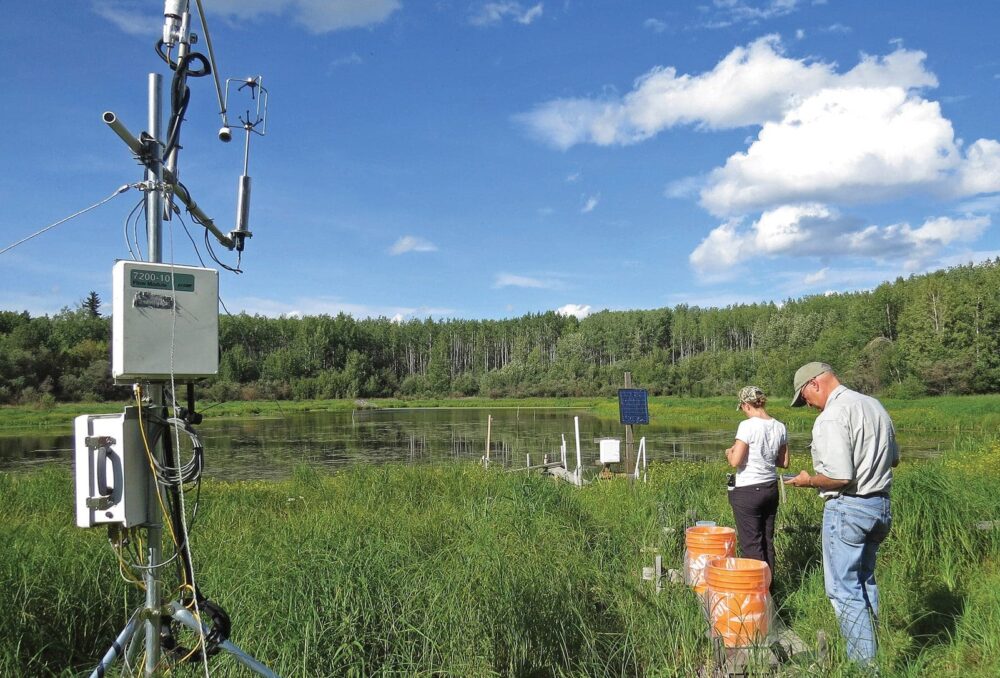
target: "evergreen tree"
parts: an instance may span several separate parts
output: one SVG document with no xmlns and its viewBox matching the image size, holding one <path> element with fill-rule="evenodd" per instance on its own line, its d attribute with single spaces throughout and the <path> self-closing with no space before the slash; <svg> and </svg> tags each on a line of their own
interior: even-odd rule
<svg viewBox="0 0 1000 678">
<path fill-rule="evenodd" d="M 91 291 L 87 297 L 81 302 L 81 307 L 91 318 L 96 318 L 100 317 L 100 307 L 102 302 L 99 296 L 95 291 Z"/>
</svg>

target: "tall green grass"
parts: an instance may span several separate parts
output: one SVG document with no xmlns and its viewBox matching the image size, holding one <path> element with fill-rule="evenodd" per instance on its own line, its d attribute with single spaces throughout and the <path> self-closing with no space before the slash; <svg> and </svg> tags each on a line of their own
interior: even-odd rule
<svg viewBox="0 0 1000 678">
<path fill-rule="evenodd" d="M 680 568 L 684 530 L 693 515 L 732 526 L 721 465 L 675 462 L 653 466 L 648 484 L 601 482 L 579 489 L 538 476 L 487 471 L 475 465 L 363 467 L 332 475 L 299 468 L 287 482 L 206 483 L 192 539 L 199 586 L 227 609 L 233 620 L 233 641 L 285 676 L 690 676 L 711 665 L 712 651 L 703 614 L 693 594 L 683 586 L 668 586 L 659 595 L 638 575 L 660 552 L 668 567 Z M 980 439 L 931 462 L 901 466 L 893 493 L 894 529 L 880 556 L 878 573 L 884 606 L 879 625 L 883 675 L 987 676 L 1000 664 L 1000 613 L 998 609 L 1000 530 L 977 530 L 974 523 L 995 518 L 1000 510 L 1000 443 Z M 73 528 L 71 479 L 67 470 L 47 469 L 17 476 L 0 474 L 5 513 L 0 535 L 0 675 L 81 675 L 91 670 L 143 595 L 122 581 L 102 530 Z M 850 675 L 832 611 L 823 591 L 818 525 L 822 506 L 813 492 L 790 490 L 779 513 L 778 562 L 774 593 L 781 617 L 809 644 L 822 629 L 834 643 L 830 656 L 782 668 L 781 675 Z M 249 675 L 225 654 L 212 659 L 212 676 Z M 202 675 L 199 665 L 179 668 L 171 675 Z"/>
</svg>

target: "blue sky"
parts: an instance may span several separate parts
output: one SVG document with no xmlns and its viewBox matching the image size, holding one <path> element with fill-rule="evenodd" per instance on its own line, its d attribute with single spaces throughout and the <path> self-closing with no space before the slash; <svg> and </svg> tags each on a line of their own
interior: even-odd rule
<svg viewBox="0 0 1000 678">
<path fill-rule="evenodd" d="M 871 288 L 882 281 L 1000 255 L 1000 128 L 1000 11 L 992 1 L 705 0 L 701 2 L 393 0 L 204 0 L 221 78 L 261 75 L 270 95 L 266 136 L 252 141 L 249 173 L 253 179 L 251 230 L 240 276 L 222 271 L 219 291 L 228 310 L 273 315 L 330 313 L 408 318 L 499 318 L 552 310 L 574 313 L 683 305 L 722 306 Z M 152 0 L 41 0 L 5 5 L 0 150 L 0 249 L 141 179 L 141 172 L 123 144 L 100 120 L 112 110 L 134 134 L 145 129 L 148 72 L 170 75 L 152 48 L 161 31 L 163 3 Z M 112 262 L 130 256 L 123 224 L 141 194 L 132 190 L 0 256 L 0 309 L 52 314 L 96 290 L 110 305 Z M 199 204 L 227 232 L 233 225 L 243 132 L 228 146 L 216 140 L 221 119 L 211 78 L 190 79 L 191 101 L 181 139 L 180 176 Z M 197 265 L 193 247 L 176 219 L 165 226 L 164 260 Z M 233 265 L 233 255 L 217 246 L 222 261 Z M 202 236 L 186 218 L 205 258 Z"/>
</svg>

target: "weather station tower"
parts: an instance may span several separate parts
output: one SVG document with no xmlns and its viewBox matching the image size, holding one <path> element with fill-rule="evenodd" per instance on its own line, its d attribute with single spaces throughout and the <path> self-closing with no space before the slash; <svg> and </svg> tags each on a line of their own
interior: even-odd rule
<svg viewBox="0 0 1000 678">
<path fill-rule="evenodd" d="M 182 662 L 202 662 L 207 677 L 210 658 L 222 650 L 260 676 L 276 676 L 267 666 L 239 648 L 229 638 L 233 623 L 222 607 L 204 594 L 197 583 L 190 542 L 189 520 L 198 502 L 185 497 L 199 487 L 206 454 L 195 427 L 203 421 L 195 406 L 194 382 L 217 374 L 219 365 L 219 271 L 205 266 L 196 246 L 200 267 L 163 259 L 163 221 L 182 220 L 184 212 L 205 231 L 205 249 L 215 264 L 231 273 L 240 273 L 241 257 L 251 233 L 249 226 L 251 181 L 248 172 L 251 138 L 266 135 L 267 93 L 260 76 L 220 80 L 202 0 L 166 0 L 161 33 L 154 49 L 170 72 L 166 126 L 163 122 L 163 79 L 158 72 L 148 75 L 148 117 L 146 130 L 135 137 L 113 111 L 103 113 L 103 121 L 123 141 L 144 170 L 143 180 L 117 190 L 138 189 L 144 196 L 126 220 L 126 240 L 131 257 L 113 265 L 112 376 L 117 384 L 131 385 L 134 402 L 118 414 L 82 415 L 75 419 L 74 466 L 76 524 L 82 528 L 106 528 L 123 575 L 145 593 L 145 602 L 129 618 L 91 675 L 100 678 L 120 659 L 123 675 L 165 675 Z M 213 81 L 222 123 L 218 139 L 230 143 L 234 128 L 244 130 L 244 158 L 238 184 L 235 226 L 225 233 L 194 199 L 192 191 L 180 181 L 181 132 L 191 95 L 188 80 L 210 76 Z M 129 239 L 127 226 L 135 214 L 134 233 L 144 212 L 146 235 L 144 259 L 138 234 Z M 192 4 L 196 7 L 207 55 L 194 50 L 200 39 L 192 30 Z M 235 265 L 224 264 L 213 251 L 212 241 L 236 255 Z M 230 96 L 240 101 L 239 125 L 229 126 Z"/>
</svg>

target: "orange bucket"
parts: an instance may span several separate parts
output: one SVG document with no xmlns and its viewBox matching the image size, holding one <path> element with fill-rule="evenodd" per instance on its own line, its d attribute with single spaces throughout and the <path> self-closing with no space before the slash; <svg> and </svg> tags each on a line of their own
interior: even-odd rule
<svg viewBox="0 0 1000 678">
<path fill-rule="evenodd" d="M 705 577 L 707 585 L 706 605 L 713 634 L 721 638 L 727 647 L 744 647 L 762 642 L 766 637 L 770 626 L 771 614 L 768 588 L 771 580 L 769 567 L 763 561 L 741 558 L 719 558 L 708 562 Z"/>
<path fill-rule="evenodd" d="M 767 591 L 771 582 L 771 575 L 769 567 L 766 562 L 754 559 L 729 557 L 710 560 L 707 564 L 705 574 L 706 581 L 710 586 L 714 585 L 720 589 L 735 591 Z"/>
<path fill-rule="evenodd" d="M 695 526 L 687 529 L 685 535 L 686 550 L 684 562 L 685 582 L 694 588 L 696 593 L 702 594 L 706 591 L 707 585 L 705 578 L 705 571 L 709 561 L 722 558 L 735 556 L 736 533 L 734 528 L 718 526 Z"/>
</svg>

